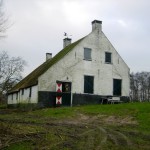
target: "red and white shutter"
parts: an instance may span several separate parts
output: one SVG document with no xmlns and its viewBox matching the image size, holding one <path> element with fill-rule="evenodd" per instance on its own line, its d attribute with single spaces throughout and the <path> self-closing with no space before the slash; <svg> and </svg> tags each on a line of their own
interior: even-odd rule
<svg viewBox="0 0 150 150">
<path fill-rule="evenodd" d="M 56 103 L 57 105 L 61 105 L 62 103 L 62 96 L 56 96 Z"/>
<path fill-rule="evenodd" d="M 60 83 L 56 83 L 56 92 L 61 93 L 62 91 L 62 83 L 58 82 Z"/>
<path fill-rule="evenodd" d="M 62 83 L 61 82 L 57 82 L 56 85 L 56 92 L 58 93 L 62 93 Z M 62 96 L 56 96 L 56 105 L 61 105 L 62 103 Z"/>
</svg>

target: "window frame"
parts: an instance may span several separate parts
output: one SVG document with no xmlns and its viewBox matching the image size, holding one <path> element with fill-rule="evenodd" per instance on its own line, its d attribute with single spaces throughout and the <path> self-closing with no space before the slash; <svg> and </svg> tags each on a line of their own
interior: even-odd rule
<svg viewBox="0 0 150 150">
<path fill-rule="evenodd" d="M 22 89 L 22 91 L 21 95 L 24 95 L 24 89 Z"/>
<path fill-rule="evenodd" d="M 18 100 L 18 91 L 16 94 L 16 100 Z"/>
<path fill-rule="evenodd" d="M 32 87 L 30 87 L 29 90 L 29 96 L 31 99 L 32 93 Z"/>
<path fill-rule="evenodd" d="M 90 75 L 84 75 L 84 92 L 86 94 L 94 94 L 94 76 Z M 92 84 L 90 83 L 92 85 L 92 88 L 89 88 L 89 85 L 87 89 L 87 83 L 86 85 L 87 80 L 85 80 L 86 76 L 87 77 L 92 79 L 88 79 L 88 81 L 91 80 L 90 82 L 92 81 Z M 87 90 L 88 90 L 88 91 L 87 92 Z"/>
<path fill-rule="evenodd" d="M 105 63 L 108 64 L 112 64 L 112 53 L 110 52 L 105 52 Z"/>
<path fill-rule="evenodd" d="M 122 79 L 119 79 L 113 78 L 113 96 L 121 96 L 122 94 Z M 116 86 L 117 86 L 117 87 L 116 88 Z"/>
<path fill-rule="evenodd" d="M 84 47 L 84 60 L 88 61 L 92 61 L 92 49 L 90 48 Z M 86 54 L 86 50 L 89 50 L 90 52 L 90 56 L 88 51 L 88 54 Z M 88 55 L 91 57 L 86 57 Z"/>
</svg>

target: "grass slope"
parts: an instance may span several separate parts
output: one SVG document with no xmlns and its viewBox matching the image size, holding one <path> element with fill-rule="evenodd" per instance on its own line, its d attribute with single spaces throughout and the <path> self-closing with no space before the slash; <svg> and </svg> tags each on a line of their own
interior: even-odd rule
<svg viewBox="0 0 150 150">
<path fill-rule="evenodd" d="M 138 150 L 136 149 L 149 150 L 150 148 L 150 127 L 150 103 L 127 103 L 129 104 L 105 105 L 90 105 L 77 107 L 55 108 L 50 108 L 39 110 L 27 112 L 23 112 L 16 110 L 5 109 L 1 108 L 0 111 L 0 148 L 6 150 L 35 150 L 33 149 L 45 150 L 50 149 L 55 150 L 59 149 L 68 150 L 89 150 L 93 149 L 102 150 L 112 149 L 117 150 Z"/>
</svg>

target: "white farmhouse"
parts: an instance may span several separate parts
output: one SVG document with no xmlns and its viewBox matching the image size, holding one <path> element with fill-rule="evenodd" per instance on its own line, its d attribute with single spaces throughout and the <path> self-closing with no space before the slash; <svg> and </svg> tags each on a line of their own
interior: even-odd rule
<svg viewBox="0 0 150 150">
<path fill-rule="evenodd" d="M 101 103 L 105 98 L 112 97 L 117 100 L 129 97 L 130 75 L 129 76 L 130 71 L 129 68 L 102 31 L 102 21 L 94 20 L 92 23 L 92 32 L 86 36 L 71 44 L 71 39 L 67 38 L 64 39 L 64 48 L 57 54 L 53 58 L 51 53 L 46 53 L 46 61 L 37 68 L 15 86 L 12 89 L 8 94 L 8 103 L 9 105 L 21 103 L 36 103 L 41 106 L 52 107 L 58 104 L 61 105 L 69 105 L 88 104 Z"/>
</svg>

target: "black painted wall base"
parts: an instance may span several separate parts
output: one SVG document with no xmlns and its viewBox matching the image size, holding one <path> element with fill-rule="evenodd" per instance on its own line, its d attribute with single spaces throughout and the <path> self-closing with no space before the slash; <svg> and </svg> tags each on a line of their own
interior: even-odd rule
<svg viewBox="0 0 150 150">
<path fill-rule="evenodd" d="M 81 105 L 96 104 L 101 104 L 102 102 L 102 96 L 98 95 L 90 94 L 73 94 L 73 106 L 77 105 Z M 104 99 L 103 102 L 103 104 L 106 104 L 107 103 L 107 99 Z"/>
<path fill-rule="evenodd" d="M 39 97 L 38 102 L 39 107 L 56 107 L 65 106 L 69 106 L 71 105 L 70 101 L 71 103 L 71 93 L 61 93 L 53 92 L 43 91 L 39 91 L 38 96 Z M 56 105 L 56 96 L 61 96 L 62 98 L 62 104 L 60 105 Z"/>
<path fill-rule="evenodd" d="M 53 92 L 43 91 L 39 91 L 39 96 L 38 94 L 39 98 L 38 105 L 41 107 L 57 107 L 56 102 L 56 96 L 62 96 L 62 105 L 59 106 L 71 106 L 71 93 L 61 93 Z M 90 94 L 81 94 L 73 93 L 72 96 L 72 106 L 80 105 L 97 104 L 101 104 L 102 102 L 102 98 L 103 100 L 103 104 L 106 104 L 107 103 L 107 97 L 111 97 L 109 96 L 110 95 L 106 96 L 105 95 L 106 99 L 103 97 L 105 96 Z"/>
<path fill-rule="evenodd" d="M 37 103 L 35 108 L 40 108 L 53 107 L 70 106 L 71 106 L 71 93 L 61 93 L 53 92 L 43 91 L 39 91 L 38 96 L 38 103 Z M 107 97 L 111 97 L 109 95 L 107 96 L 98 95 L 90 94 L 81 94 L 73 93 L 72 96 L 72 106 L 82 105 L 97 104 L 102 104 L 102 100 L 103 102 L 103 104 L 107 104 Z M 56 106 L 56 96 L 62 96 L 62 104 L 58 106 L 57 104 Z M 130 102 L 129 97 L 122 97 L 119 99 L 123 102 Z M 8 108 L 18 108 L 19 104 L 14 104 L 12 105 L 8 105 Z M 28 105 L 30 104 L 26 104 L 22 105 L 19 106 L 23 107 L 24 105 Z"/>
</svg>

